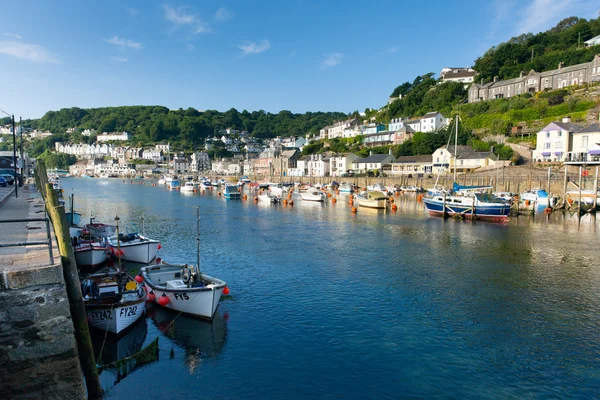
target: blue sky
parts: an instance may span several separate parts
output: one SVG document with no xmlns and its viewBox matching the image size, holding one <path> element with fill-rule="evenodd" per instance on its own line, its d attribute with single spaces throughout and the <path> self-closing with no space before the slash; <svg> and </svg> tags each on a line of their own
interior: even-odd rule
<svg viewBox="0 0 600 400">
<path fill-rule="evenodd" d="M 553 26 L 565 16 L 596 18 L 600 7 L 595 0 L 564 0 L 420 1 L 376 0 L 370 2 L 346 0 L 167 1 L 39 1 L 21 0 L 3 3 L 0 33 L 0 109 L 25 118 L 41 117 L 46 111 L 75 106 L 86 108 L 125 105 L 162 105 L 172 108 L 263 110 L 275 112 L 285 109 L 294 112 L 319 111 L 351 111 L 382 106 L 396 86 L 421 74 L 440 71 L 445 66 L 468 66 L 491 46 L 524 32 L 539 32 Z"/>
</svg>

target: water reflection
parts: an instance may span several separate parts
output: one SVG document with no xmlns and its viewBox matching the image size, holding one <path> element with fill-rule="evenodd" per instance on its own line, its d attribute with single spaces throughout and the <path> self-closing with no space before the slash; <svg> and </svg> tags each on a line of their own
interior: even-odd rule
<svg viewBox="0 0 600 400">
<path fill-rule="evenodd" d="M 194 372 L 201 359 L 217 357 L 222 351 L 226 342 L 227 334 L 226 316 L 222 316 L 218 309 L 211 323 L 182 314 L 176 313 L 157 306 L 149 306 L 147 309 L 147 314 L 157 329 L 170 339 L 176 345 L 184 350 L 185 358 L 185 363 L 189 370 L 190 374 Z"/>
<path fill-rule="evenodd" d="M 146 318 L 142 317 L 124 333 L 118 336 L 111 334 L 105 335 L 105 332 L 97 330 L 91 330 L 91 335 L 94 352 L 97 362 L 101 366 L 110 366 L 117 361 L 131 356 L 141 350 L 147 335 L 147 325 Z"/>
</svg>

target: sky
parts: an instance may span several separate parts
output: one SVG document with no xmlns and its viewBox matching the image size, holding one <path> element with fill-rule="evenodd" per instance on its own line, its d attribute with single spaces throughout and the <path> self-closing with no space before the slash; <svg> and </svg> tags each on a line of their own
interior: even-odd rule
<svg viewBox="0 0 600 400">
<path fill-rule="evenodd" d="M 185 108 L 279 112 L 336 111 L 347 112 L 382 107 L 395 87 L 428 72 L 438 73 L 442 68 L 469 66 L 490 47 L 525 32 L 535 33 L 548 29 L 565 17 L 597 18 L 600 7 L 597 0 L 550 0 L 430 1 L 374 0 L 370 2 L 351 0 L 297 0 L 157 1 L 147 0 L 59 1 L 3 0 L 0 30 L 0 110 L 25 118 L 39 118 L 48 111 L 68 107 L 88 108 L 127 105 L 162 105 L 172 109 Z"/>
</svg>

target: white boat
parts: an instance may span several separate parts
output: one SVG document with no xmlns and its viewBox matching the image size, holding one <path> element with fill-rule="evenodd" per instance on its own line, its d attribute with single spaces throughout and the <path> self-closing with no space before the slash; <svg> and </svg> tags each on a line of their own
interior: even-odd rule
<svg viewBox="0 0 600 400">
<path fill-rule="evenodd" d="M 110 250 L 110 248 L 105 244 L 94 242 L 81 242 L 77 241 L 74 245 L 74 252 L 77 265 L 79 268 L 86 267 L 95 267 L 101 265 L 107 260 Z"/>
<path fill-rule="evenodd" d="M 88 234 L 94 237 L 103 238 L 107 238 L 116 235 L 116 226 L 99 223 L 93 223 L 93 218 L 91 218 L 90 223 L 84 226 L 84 235 Z"/>
<path fill-rule="evenodd" d="M 99 178 L 109 178 L 109 175 L 105 173 L 103 173 L 99 175 Z"/>
<path fill-rule="evenodd" d="M 522 201 L 526 201 L 535 202 L 536 205 L 553 207 L 555 205 L 557 198 L 547 193 L 544 189 L 540 188 L 536 188 L 531 190 L 521 193 L 520 197 Z"/>
<path fill-rule="evenodd" d="M 157 182 L 157 184 L 162 185 L 166 184 L 166 181 L 164 177 L 160 178 Z"/>
<path fill-rule="evenodd" d="M 277 185 L 270 186 L 270 192 L 274 195 L 281 198 L 282 196 L 283 198 L 283 194 L 288 192 L 288 189 L 282 185 L 281 184 L 277 184 Z"/>
<path fill-rule="evenodd" d="M 179 180 L 175 179 L 172 179 L 170 183 L 167 183 L 169 191 L 170 190 L 180 190 L 181 185 L 180 184 Z"/>
<path fill-rule="evenodd" d="M 350 184 L 346 183 L 342 183 L 339 187 L 339 191 L 342 193 L 352 193 L 354 192 L 354 188 Z"/>
<path fill-rule="evenodd" d="M 387 189 L 383 183 L 375 183 L 375 184 L 367 186 L 367 190 L 370 192 L 378 192 L 387 193 Z"/>
<path fill-rule="evenodd" d="M 209 180 L 205 180 L 200 183 L 200 188 L 205 190 L 209 190 L 213 187 L 212 186 Z"/>
<path fill-rule="evenodd" d="M 89 325 L 94 328 L 116 334 L 120 333 L 136 322 L 143 314 L 145 310 L 146 294 L 144 287 L 127 274 L 122 272 L 111 271 L 89 275 L 87 279 L 82 282 L 81 289 Z"/>
<path fill-rule="evenodd" d="M 389 199 L 388 196 L 381 192 L 375 191 L 369 191 L 354 195 L 355 200 L 359 206 L 363 207 L 380 209 L 384 209 L 387 207 Z"/>
<path fill-rule="evenodd" d="M 581 202 L 582 207 L 592 207 L 596 198 L 600 198 L 600 193 L 595 194 L 593 190 L 589 190 L 581 189 Z M 567 197 L 567 201 L 571 203 L 578 203 L 580 194 L 579 190 L 571 190 L 566 193 Z M 597 205 L 600 205 L 600 202 L 597 202 Z"/>
<path fill-rule="evenodd" d="M 226 285 L 224 281 L 197 272 L 195 267 L 184 264 L 171 264 L 163 263 L 157 265 L 142 267 L 140 272 L 150 293 L 154 296 L 154 302 L 172 310 L 185 313 L 204 318 L 212 319 Z M 168 300 L 160 300 L 166 297 Z"/>
<path fill-rule="evenodd" d="M 502 200 L 512 203 L 513 200 L 515 196 L 512 192 L 494 192 L 493 195 Z"/>
<path fill-rule="evenodd" d="M 197 266 L 191 266 L 187 264 L 173 264 L 163 263 L 156 265 L 142 267 L 140 273 L 148 288 L 149 300 L 174 311 L 181 312 L 212 320 L 219 303 L 222 294 L 228 294 L 229 290 L 224 281 L 201 273 L 199 268 L 200 260 L 200 241 L 199 208 L 197 208 L 198 229 L 196 238 L 197 246 Z"/>
<path fill-rule="evenodd" d="M 300 193 L 302 199 L 306 201 L 309 201 L 324 202 L 326 197 L 325 195 L 326 194 L 321 191 L 315 188 L 312 188 L 308 190 L 308 191 Z"/>
<path fill-rule="evenodd" d="M 193 193 L 196 189 L 196 188 L 193 182 L 189 181 L 187 181 L 180 189 L 181 192 L 191 192 Z"/>
<path fill-rule="evenodd" d="M 274 195 L 269 192 L 265 192 L 263 193 L 259 193 L 257 196 L 260 202 L 278 203 L 280 199 L 280 198 Z"/>
<path fill-rule="evenodd" d="M 160 242 L 143 236 L 136 233 L 130 234 L 120 234 L 118 241 L 116 235 L 107 239 L 112 250 L 118 257 L 120 252 L 121 259 L 134 262 L 147 264 L 155 258 L 158 250 L 161 248 Z"/>
</svg>

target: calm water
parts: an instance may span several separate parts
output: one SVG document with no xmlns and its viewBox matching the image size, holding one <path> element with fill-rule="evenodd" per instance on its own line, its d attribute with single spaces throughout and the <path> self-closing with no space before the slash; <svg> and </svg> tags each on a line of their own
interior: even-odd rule
<svg viewBox="0 0 600 400">
<path fill-rule="evenodd" d="M 600 264 L 598 260 L 598 223 L 590 216 L 579 219 L 561 214 L 515 219 L 506 224 L 476 223 L 428 217 L 414 198 L 396 198 L 399 209 L 396 213 L 362 209 L 352 216 L 345 196 L 336 204 L 314 204 L 295 199 L 294 207 L 256 204 L 250 201 L 226 201 L 212 194 L 187 195 L 148 185 L 123 184 L 121 180 L 64 179 L 65 194 L 75 193 L 76 208 L 88 217 L 92 211 L 99 221 L 110 223 L 117 213 L 128 231 L 141 231 L 143 214 L 145 235 L 162 240 L 161 258 L 176 262 L 195 262 L 195 206 L 201 206 L 201 269 L 228 282 L 232 295 L 221 302 L 213 325 L 183 316 L 167 329 L 176 314 L 160 309 L 150 309 L 146 319 L 118 342 L 110 340 L 104 349 L 106 359 L 137 349 L 159 336 L 160 361 L 140 368 L 115 385 L 115 373 L 104 371 L 100 380 L 111 398 L 129 398 L 136 395 L 175 399 L 203 398 L 226 399 L 265 398 L 475 398 L 593 398 L 600 392 Z"/>
</svg>

